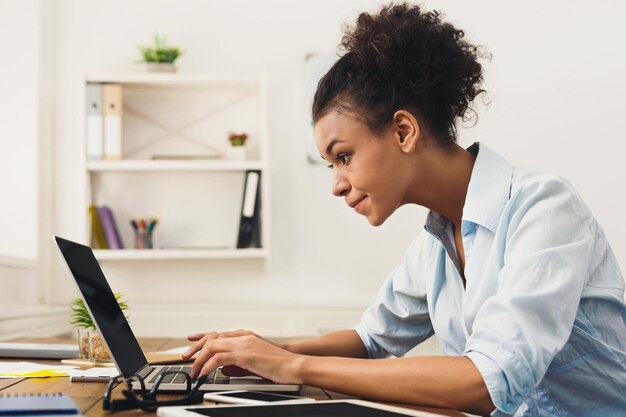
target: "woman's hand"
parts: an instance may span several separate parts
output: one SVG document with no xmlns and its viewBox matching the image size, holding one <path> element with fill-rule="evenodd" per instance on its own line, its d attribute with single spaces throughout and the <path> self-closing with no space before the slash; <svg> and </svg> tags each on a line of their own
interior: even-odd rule
<svg viewBox="0 0 626 417">
<path fill-rule="evenodd" d="M 190 359 L 194 354 L 199 353 L 195 361 L 190 375 L 193 379 L 209 373 L 218 367 L 223 366 L 223 372 L 228 375 L 239 376 L 254 374 L 278 383 L 301 383 L 298 372 L 301 362 L 301 356 L 284 350 L 282 346 L 268 341 L 248 330 L 238 330 L 233 332 L 197 334 L 189 336 L 188 340 L 196 342 L 183 355 L 183 359 Z"/>
</svg>

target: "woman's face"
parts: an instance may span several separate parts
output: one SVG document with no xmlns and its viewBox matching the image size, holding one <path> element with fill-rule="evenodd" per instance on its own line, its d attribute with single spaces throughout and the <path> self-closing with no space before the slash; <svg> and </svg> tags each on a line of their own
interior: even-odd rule
<svg viewBox="0 0 626 417">
<path fill-rule="evenodd" d="M 351 115 L 332 111 L 321 118 L 314 126 L 316 145 L 322 157 L 328 162 L 333 171 L 332 192 L 335 196 L 344 197 L 346 204 L 363 216 L 374 226 L 380 226 L 400 206 L 404 203 L 404 198 L 411 179 L 407 172 L 407 155 L 402 152 L 396 132 L 391 128 L 380 136 L 375 135 L 364 122 Z"/>
</svg>

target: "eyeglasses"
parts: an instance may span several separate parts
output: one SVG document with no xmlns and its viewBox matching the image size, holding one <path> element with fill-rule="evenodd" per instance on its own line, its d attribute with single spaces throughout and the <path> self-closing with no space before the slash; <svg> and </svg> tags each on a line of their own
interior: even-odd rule
<svg viewBox="0 0 626 417">
<path fill-rule="evenodd" d="M 167 371 L 159 375 L 152 388 L 147 391 L 144 379 L 140 376 L 136 374 L 128 375 L 120 375 L 113 377 L 109 380 L 103 400 L 103 410 L 114 412 L 139 408 L 145 411 L 155 411 L 158 407 L 174 405 L 189 405 L 202 402 L 203 398 L 203 393 L 198 391 L 200 387 L 206 380 L 207 376 L 205 375 L 199 378 L 192 387 L 192 379 L 187 373 L 180 371 Z M 186 387 L 182 397 L 174 399 L 157 399 L 157 395 L 161 382 L 166 375 L 175 375 L 180 374 L 185 375 Z M 121 399 L 111 400 L 111 394 L 114 389 L 124 381 L 130 389 L 121 390 L 126 399 Z M 136 381 L 139 385 L 140 389 L 133 389 L 132 385 Z"/>
</svg>

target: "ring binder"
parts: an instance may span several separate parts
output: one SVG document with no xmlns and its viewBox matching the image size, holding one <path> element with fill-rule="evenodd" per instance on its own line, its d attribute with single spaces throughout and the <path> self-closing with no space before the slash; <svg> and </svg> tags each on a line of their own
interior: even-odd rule
<svg viewBox="0 0 626 417">
<path fill-rule="evenodd" d="M 260 199 L 261 171 L 246 171 L 239 231 L 238 237 L 237 248 L 261 248 L 261 231 L 260 212 L 261 208 Z"/>
</svg>

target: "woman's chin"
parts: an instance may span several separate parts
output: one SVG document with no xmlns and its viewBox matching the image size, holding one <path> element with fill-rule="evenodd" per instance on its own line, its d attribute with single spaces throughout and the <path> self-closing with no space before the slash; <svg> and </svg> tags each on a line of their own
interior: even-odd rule
<svg viewBox="0 0 626 417">
<path fill-rule="evenodd" d="M 386 221 L 387 217 L 382 217 L 371 214 L 366 216 L 366 217 L 368 221 L 372 226 L 377 227 L 381 225 Z"/>
</svg>

